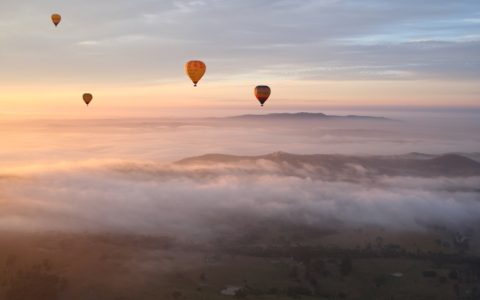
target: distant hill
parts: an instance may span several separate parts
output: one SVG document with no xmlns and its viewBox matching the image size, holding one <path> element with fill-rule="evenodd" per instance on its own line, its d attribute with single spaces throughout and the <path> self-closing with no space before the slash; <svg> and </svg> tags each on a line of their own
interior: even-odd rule
<svg viewBox="0 0 480 300">
<path fill-rule="evenodd" d="M 297 113 L 282 113 L 260 114 L 251 114 L 235 116 L 225 118 L 225 119 L 238 120 L 270 120 L 274 121 L 285 120 L 309 120 L 307 121 L 316 120 L 360 120 L 383 121 L 395 121 L 395 120 L 383 117 L 362 116 L 354 115 L 339 116 L 333 115 L 329 115 L 322 113 L 316 113 L 301 112 Z"/>
<path fill-rule="evenodd" d="M 276 170 L 285 175 L 316 177 L 324 179 L 355 179 L 355 177 L 364 177 L 384 175 L 393 176 L 436 177 L 442 176 L 449 177 L 480 176 L 480 163 L 474 160 L 458 154 L 448 154 L 430 157 L 426 154 L 418 155 L 409 154 L 396 156 L 355 156 L 320 154 L 306 155 L 300 155 L 282 152 L 278 152 L 259 156 L 239 156 L 219 154 L 209 154 L 197 157 L 187 158 L 176 162 L 177 165 L 187 165 L 208 166 L 223 165 L 233 167 L 237 166 L 258 165 L 258 170 L 262 170 L 262 162 L 270 162 L 275 166 Z"/>
</svg>

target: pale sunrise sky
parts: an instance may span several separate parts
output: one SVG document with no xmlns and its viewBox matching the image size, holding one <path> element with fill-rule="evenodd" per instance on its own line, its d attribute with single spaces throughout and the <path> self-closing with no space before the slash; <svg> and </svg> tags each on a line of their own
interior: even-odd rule
<svg viewBox="0 0 480 300">
<path fill-rule="evenodd" d="M 327 107 L 394 106 L 480 107 L 480 0 L 392 1 L 366 0 L 201 0 L 191 1 L 167 0 L 1 0 L 0 5 L 0 85 L 1 115 L 20 115 L 49 116 L 58 114 L 79 116 L 86 113 L 81 97 L 83 92 L 94 93 L 94 101 L 88 109 L 89 116 L 150 116 L 177 109 L 195 112 L 199 109 L 241 109 L 258 113 L 258 104 L 252 93 L 256 84 L 268 84 L 272 89 L 272 95 L 264 110 L 320 110 Z M 207 64 L 207 73 L 197 88 L 193 88 L 183 69 L 184 63 L 191 59 L 201 59 Z M 51 13 L 60 13 L 63 18 L 57 29 L 50 21 Z"/>
</svg>

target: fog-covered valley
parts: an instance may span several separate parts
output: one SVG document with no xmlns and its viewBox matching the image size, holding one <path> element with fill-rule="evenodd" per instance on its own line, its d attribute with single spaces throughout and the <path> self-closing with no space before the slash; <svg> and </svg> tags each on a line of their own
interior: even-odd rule
<svg viewBox="0 0 480 300">
<path fill-rule="evenodd" d="M 283 299 L 299 297 L 327 299 L 361 299 L 399 295 L 415 299 L 474 295 L 479 269 L 480 240 L 476 229 L 480 224 L 480 140 L 475 133 L 475 120 L 465 118 L 449 127 L 437 118 L 418 120 L 397 118 L 333 117 L 317 114 L 242 116 L 232 118 L 116 120 L 54 120 L 2 121 L 3 146 L 0 150 L 0 241 L 2 245 L 0 252 L 0 298 L 14 299 L 104 299 L 223 299 L 231 293 L 247 297 Z M 424 289 L 412 287 L 402 292 L 402 285 L 421 282 Z"/>
</svg>

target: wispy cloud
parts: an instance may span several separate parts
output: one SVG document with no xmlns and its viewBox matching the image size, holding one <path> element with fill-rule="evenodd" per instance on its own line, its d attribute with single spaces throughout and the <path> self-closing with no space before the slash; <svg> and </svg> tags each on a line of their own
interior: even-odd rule
<svg viewBox="0 0 480 300">
<path fill-rule="evenodd" d="M 164 59 L 182 61 L 191 56 L 225 62 L 215 66 L 225 75 L 247 72 L 255 67 L 265 69 L 281 63 L 290 65 L 293 71 L 307 64 L 319 69 L 311 78 L 378 79 L 377 65 L 406 64 L 405 68 L 384 69 L 383 74 L 404 74 L 398 78 L 478 78 L 478 68 L 469 67 L 479 64 L 478 51 L 478 13 L 480 6 L 477 1 L 440 1 L 419 3 L 415 1 L 387 2 L 372 0 L 359 2 L 353 1 L 296 1 L 254 0 L 225 2 L 216 0 L 194 1 L 166 1 L 158 2 L 143 0 L 133 2 L 125 1 L 76 1 L 47 6 L 33 1 L 22 2 L 7 0 L 0 3 L 0 16 L 12 31 L 4 28 L 1 35 L 4 57 L 8 58 L 2 68 L 7 70 L 23 64 L 19 56 L 12 54 L 20 52 L 32 58 L 28 61 L 33 75 L 44 68 L 41 57 L 52 49 L 48 44 L 53 42 L 52 37 L 47 38 L 46 30 L 52 31 L 48 18 L 50 11 L 61 11 L 65 14 L 63 24 L 55 33 L 55 46 L 60 56 L 72 56 L 71 43 L 83 46 L 116 45 L 122 42 L 122 46 L 103 54 L 109 56 L 108 63 L 104 63 L 100 72 L 103 76 L 121 77 L 112 65 L 124 63 L 125 56 L 142 67 L 134 70 L 146 80 L 151 77 L 153 69 L 165 76 L 172 74 L 173 65 L 165 64 Z M 323 73 L 320 68 L 328 66 L 330 60 L 346 68 L 352 65 L 372 65 L 372 72 L 359 72 L 353 68 L 347 71 Z M 87 63 L 92 65 L 101 64 L 102 56 L 91 62 L 92 58 L 73 53 L 73 67 Z M 446 42 L 444 47 L 419 48 L 410 42 L 419 40 Z M 426 64 L 421 71 L 408 66 L 419 62 Z M 68 72 L 59 64 L 52 67 L 59 71 Z M 34 47 L 21 47 L 29 39 Z M 348 41 L 348 45 L 343 45 L 338 41 Z M 139 46 L 139 36 L 142 40 Z"/>
</svg>

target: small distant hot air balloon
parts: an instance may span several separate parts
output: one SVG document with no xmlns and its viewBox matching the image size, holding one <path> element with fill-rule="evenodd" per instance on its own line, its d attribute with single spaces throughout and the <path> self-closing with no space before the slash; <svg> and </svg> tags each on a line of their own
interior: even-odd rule
<svg viewBox="0 0 480 300">
<path fill-rule="evenodd" d="M 185 71 L 194 84 L 194 86 L 197 86 L 197 84 L 204 75 L 206 71 L 206 64 L 201 61 L 197 60 L 193 60 L 188 62 L 185 64 Z"/>
<path fill-rule="evenodd" d="M 51 19 L 54 25 L 57 27 L 58 25 L 61 21 L 61 15 L 56 13 L 51 15 Z"/>
<path fill-rule="evenodd" d="M 267 100 L 269 97 L 271 93 L 271 91 L 270 87 L 266 86 L 259 86 L 255 87 L 254 93 L 256 97 L 261 104 L 261 106 L 264 106 L 264 104 Z"/>
<path fill-rule="evenodd" d="M 88 93 L 84 93 L 86 94 L 83 94 L 83 99 L 87 106 L 88 106 L 90 102 L 91 102 L 93 98 L 92 94 Z"/>
</svg>

